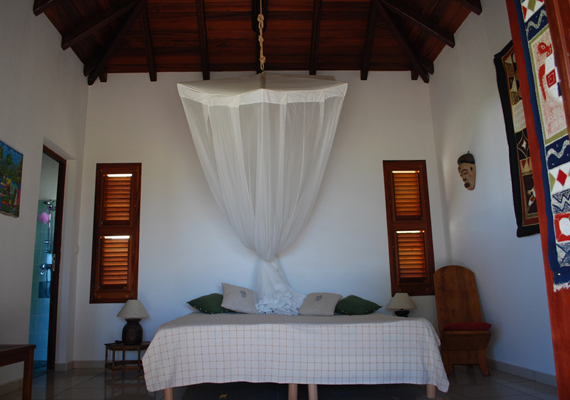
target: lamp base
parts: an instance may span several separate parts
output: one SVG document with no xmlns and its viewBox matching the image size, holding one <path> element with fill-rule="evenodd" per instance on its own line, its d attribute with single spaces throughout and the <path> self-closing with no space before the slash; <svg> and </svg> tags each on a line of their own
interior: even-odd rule
<svg viewBox="0 0 570 400">
<path fill-rule="evenodd" d="M 122 334 L 122 342 L 126 345 L 139 345 L 142 341 L 143 331 L 142 327 L 139 323 L 140 319 L 126 319 L 127 322 L 123 329 Z"/>
<path fill-rule="evenodd" d="M 405 310 L 401 309 L 403 310 L 398 310 L 394 312 L 395 315 L 401 317 L 408 317 L 409 311 L 410 310 Z"/>
</svg>

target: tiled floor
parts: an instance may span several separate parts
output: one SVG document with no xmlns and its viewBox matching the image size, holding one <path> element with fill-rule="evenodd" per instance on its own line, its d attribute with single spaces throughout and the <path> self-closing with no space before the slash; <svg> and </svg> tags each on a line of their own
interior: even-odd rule
<svg viewBox="0 0 570 400">
<path fill-rule="evenodd" d="M 117 372 L 114 379 L 102 369 L 76 369 L 66 372 L 51 372 L 33 379 L 32 400 L 94 400 L 109 399 L 140 400 L 163 399 L 163 392 L 148 393 L 143 379 L 138 379 L 135 371 Z M 456 366 L 453 373 L 449 378 L 451 387 L 447 393 L 437 392 L 437 399 L 461 400 L 472 399 L 516 400 L 551 400 L 558 399 L 556 388 L 492 369 L 490 377 L 483 377 L 478 368 Z M 287 385 L 266 384 L 234 383 L 232 384 L 206 384 L 174 389 L 175 400 L 287 400 Z M 318 400 L 417 400 L 426 399 L 425 387 L 412 385 L 323 385 L 318 387 Z M 21 389 L 0 396 L 0 400 L 21 400 Z M 307 400 L 307 386 L 299 385 L 299 400 Z"/>
</svg>

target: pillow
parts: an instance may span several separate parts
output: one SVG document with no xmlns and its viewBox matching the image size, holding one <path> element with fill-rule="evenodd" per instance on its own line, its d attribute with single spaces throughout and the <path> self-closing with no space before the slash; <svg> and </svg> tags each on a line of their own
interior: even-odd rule
<svg viewBox="0 0 570 400">
<path fill-rule="evenodd" d="M 223 299 L 221 306 L 229 310 L 242 313 L 254 314 L 258 314 L 258 311 L 255 305 L 254 294 L 252 290 L 246 288 L 240 287 L 225 283 L 222 283 L 223 289 Z"/>
<path fill-rule="evenodd" d="M 216 293 L 211 294 L 202 296 L 187 302 L 190 306 L 195 308 L 204 313 L 210 314 L 225 313 L 231 312 L 230 310 L 223 308 L 221 305 L 223 298 L 222 294 Z"/>
<path fill-rule="evenodd" d="M 350 295 L 345 297 L 337 303 L 335 310 L 336 313 L 348 315 L 363 315 L 375 312 L 376 311 L 381 308 L 381 306 L 373 302 L 354 295 Z"/>
<path fill-rule="evenodd" d="M 307 296 L 305 300 L 301 306 L 298 312 L 299 315 L 322 316 L 330 316 L 334 315 L 335 306 L 342 297 L 343 296 L 339 294 L 327 293 L 312 293 Z"/>
<path fill-rule="evenodd" d="M 451 331 L 472 330 L 489 330 L 492 325 L 488 323 L 484 322 L 465 322 L 463 323 L 454 323 L 448 324 L 443 327 L 443 331 Z"/>
</svg>

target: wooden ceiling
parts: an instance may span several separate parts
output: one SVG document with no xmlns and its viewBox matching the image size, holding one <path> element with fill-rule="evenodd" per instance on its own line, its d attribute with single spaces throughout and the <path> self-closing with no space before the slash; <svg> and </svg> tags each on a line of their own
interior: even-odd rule
<svg viewBox="0 0 570 400">
<path fill-rule="evenodd" d="M 202 71 L 203 79 L 208 80 L 212 71 L 261 71 L 259 59 L 260 51 L 258 14 L 261 5 L 264 17 L 263 53 L 266 58 L 265 71 L 306 71 L 315 75 L 318 71 L 337 70 L 361 71 L 361 79 L 366 80 L 369 71 L 411 71 L 411 78 L 429 82 L 430 74 L 434 74 L 433 63 L 445 46 L 455 47 L 454 34 L 470 13 L 481 14 L 481 0 L 34 0 L 35 15 L 45 14 L 62 36 L 62 50 L 72 49 L 84 65 L 84 73 L 90 86 L 98 79 L 105 83 L 108 73 L 148 73 L 151 81 L 156 81 L 158 72 L 173 72 Z"/>
</svg>

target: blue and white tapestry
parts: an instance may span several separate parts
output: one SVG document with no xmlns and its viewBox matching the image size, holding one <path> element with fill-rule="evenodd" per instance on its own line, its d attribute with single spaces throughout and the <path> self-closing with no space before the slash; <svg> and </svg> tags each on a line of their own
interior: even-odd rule
<svg viewBox="0 0 570 400">
<path fill-rule="evenodd" d="M 570 144 L 551 38 L 543 0 L 518 0 L 516 7 L 526 65 L 536 132 L 541 152 L 542 175 L 545 197 L 546 214 L 548 225 L 548 253 L 549 263 L 554 275 L 554 291 L 570 288 Z"/>
</svg>

